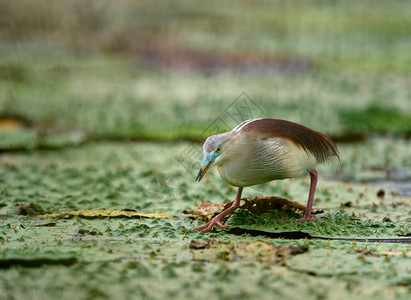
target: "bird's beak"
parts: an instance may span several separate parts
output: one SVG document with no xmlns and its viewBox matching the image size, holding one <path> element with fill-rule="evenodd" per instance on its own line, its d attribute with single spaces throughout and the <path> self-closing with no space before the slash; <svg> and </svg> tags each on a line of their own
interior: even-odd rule
<svg viewBox="0 0 411 300">
<path fill-rule="evenodd" d="M 216 157 L 217 156 L 211 155 L 214 153 L 210 153 L 206 155 L 205 155 L 203 163 L 199 171 L 197 176 L 196 181 L 200 182 L 203 177 L 209 169 L 213 164 Z"/>
</svg>

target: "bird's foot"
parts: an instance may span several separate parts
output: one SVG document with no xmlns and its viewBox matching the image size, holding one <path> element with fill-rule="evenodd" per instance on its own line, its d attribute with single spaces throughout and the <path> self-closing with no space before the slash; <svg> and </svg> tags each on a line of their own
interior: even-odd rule
<svg viewBox="0 0 411 300">
<path fill-rule="evenodd" d="M 218 215 L 211 220 L 211 221 L 206 224 L 205 225 L 194 228 L 196 230 L 205 233 L 209 231 L 216 225 L 220 227 L 221 228 L 226 229 L 230 227 L 221 223 L 219 215 Z"/>
<path fill-rule="evenodd" d="M 221 228 L 223 229 L 227 229 L 230 227 L 221 223 L 221 219 L 222 219 L 233 212 L 234 211 L 240 206 L 241 193 L 243 188 L 239 187 L 235 200 L 233 202 L 230 207 L 224 210 L 213 218 L 211 221 L 204 225 L 193 229 L 204 233 L 209 231 L 216 225 Z"/>
<path fill-rule="evenodd" d="M 311 221 L 315 221 L 319 219 L 320 218 L 313 218 L 304 216 L 304 217 L 297 220 L 296 221 L 296 222 Z"/>
</svg>

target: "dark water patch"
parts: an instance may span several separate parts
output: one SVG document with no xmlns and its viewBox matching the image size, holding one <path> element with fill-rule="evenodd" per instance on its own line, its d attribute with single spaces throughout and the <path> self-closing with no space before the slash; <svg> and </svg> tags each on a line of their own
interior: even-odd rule
<svg viewBox="0 0 411 300">
<path fill-rule="evenodd" d="M 381 238 L 371 239 L 359 238 L 361 239 L 353 238 L 344 238 L 326 237 L 322 237 L 312 236 L 308 233 L 299 231 L 283 232 L 278 232 L 276 233 L 257 230 L 250 230 L 239 228 L 233 228 L 228 231 L 229 234 L 239 235 L 262 236 L 269 238 L 290 239 L 298 239 L 321 240 L 340 241 L 377 243 L 398 243 L 411 244 L 411 238 Z"/>
<path fill-rule="evenodd" d="M 250 230 L 239 228 L 233 228 L 228 231 L 229 234 L 240 235 L 262 236 L 264 236 L 268 238 L 274 238 L 295 239 L 312 239 L 313 237 L 309 234 L 304 232 L 298 231 L 282 232 L 278 232 L 276 233 L 257 230 Z"/>
<path fill-rule="evenodd" d="M 77 263 L 78 262 L 77 258 L 63 258 L 57 259 L 43 258 L 40 258 L 36 259 L 1 259 L 0 262 L 0 269 L 5 269 L 9 268 L 13 266 L 20 266 L 32 268 L 36 268 L 41 267 L 44 265 L 60 265 L 69 266 Z"/>
</svg>

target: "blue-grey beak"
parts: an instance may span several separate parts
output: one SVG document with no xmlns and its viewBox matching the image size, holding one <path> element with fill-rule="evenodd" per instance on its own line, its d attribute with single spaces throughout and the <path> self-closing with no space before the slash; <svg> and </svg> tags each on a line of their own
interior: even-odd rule
<svg viewBox="0 0 411 300">
<path fill-rule="evenodd" d="M 205 155 L 203 163 L 200 169 L 196 178 L 196 181 L 200 182 L 203 177 L 209 169 L 213 164 L 216 157 L 216 156 L 213 155 L 213 153 L 208 153 L 210 154 Z"/>
</svg>

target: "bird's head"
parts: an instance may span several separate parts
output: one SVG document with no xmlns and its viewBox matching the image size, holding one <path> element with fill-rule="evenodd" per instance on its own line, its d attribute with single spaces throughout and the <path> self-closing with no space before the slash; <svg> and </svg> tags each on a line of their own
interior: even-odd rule
<svg viewBox="0 0 411 300">
<path fill-rule="evenodd" d="M 201 167 L 197 176 L 196 181 L 200 181 L 209 169 L 214 165 L 220 164 L 223 160 L 226 149 L 228 145 L 226 135 L 224 134 L 218 134 L 209 137 L 205 142 L 203 146 L 204 154 L 204 159 Z"/>
</svg>

